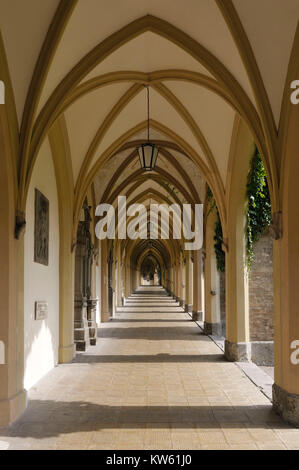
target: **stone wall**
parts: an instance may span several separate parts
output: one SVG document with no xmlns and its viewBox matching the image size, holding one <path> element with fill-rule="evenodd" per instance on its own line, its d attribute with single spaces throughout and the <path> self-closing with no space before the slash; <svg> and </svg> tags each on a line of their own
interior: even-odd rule
<svg viewBox="0 0 299 470">
<path fill-rule="evenodd" d="M 250 341 L 273 341 L 273 242 L 268 229 L 259 240 L 254 244 L 254 258 L 249 277 L 249 307 L 250 329 Z"/>
</svg>

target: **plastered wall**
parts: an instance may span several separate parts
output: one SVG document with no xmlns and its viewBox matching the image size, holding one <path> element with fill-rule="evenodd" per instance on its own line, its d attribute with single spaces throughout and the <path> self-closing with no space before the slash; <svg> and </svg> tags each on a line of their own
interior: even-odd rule
<svg viewBox="0 0 299 470">
<path fill-rule="evenodd" d="M 57 193 L 55 176 L 51 153 L 47 139 L 41 148 L 32 176 L 26 204 L 26 223 L 24 265 L 24 333 L 25 337 L 24 352 L 25 369 L 24 380 L 24 388 L 29 389 L 52 368 L 58 363 L 59 330 L 59 226 Z M 34 228 L 35 206 L 35 187 L 49 199 L 49 265 L 47 266 L 34 262 Z M 41 320 L 35 320 L 35 304 L 38 300 L 48 302 L 48 318 Z"/>
</svg>

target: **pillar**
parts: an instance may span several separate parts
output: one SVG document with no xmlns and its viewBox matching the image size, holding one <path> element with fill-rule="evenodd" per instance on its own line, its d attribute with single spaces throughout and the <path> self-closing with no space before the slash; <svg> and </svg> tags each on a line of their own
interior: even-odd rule
<svg viewBox="0 0 299 470">
<path fill-rule="evenodd" d="M 298 157 L 299 141 L 298 125 L 299 119 L 299 106 L 290 104 L 288 120 L 289 125 L 285 138 L 285 146 L 282 150 L 282 168 L 284 169 L 281 186 L 282 204 L 282 212 L 275 213 L 273 217 L 272 230 L 274 238 L 274 382 L 273 389 L 273 407 L 284 419 L 293 425 L 299 427 L 299 288 L 299 208 L 298 204 L 299 194 L 298 176 L 299 172 L 299 161 Z M 299 64 L 296 72 L 299 74 Z"/>
<path fill-rule="evenodd" d="M 181 268 L 181 280 L 180 299 L 181 297 L 180 306 L 184 309 L 185 309 L 186 297 L 186 261 L 184 257 L 182 255 Z"/>
<path fill-rule="evenodd" d="M 122 273 L 121 266 L 122 268 L 121 261 L 121 246 L 120 242 L 118 242 L 117 247 L 117 256 L 116 254 L 117 262 L 117 281 L 116 300 L 116 307 L 121 307 L 122 305 L 122 289 L 121 285 L 122 277 Z"/>
<path fill-rule="evenodd" d="M 101 321 L 106 322 L 110 320 L 110 315 L 108 305 L 108 270 L 107 247 L 107 240 L 101 240 Z"/>
<path fill-rule="evenodd" d="M 247 126 L 243 121 L 236 118 L 234 129 L 234 141 L 232 145 L 230 180 L 228 182 L 228 205 L 227 228 L 227 238 L 223 246 L 226 252 L 225 260 L 226 280 L 226 328 L 225 355 L 228 360 L 233 361 L 245 361 L 250 360 L 251 355 L 249 329 L 249 310 L 248 277 L 246 261 L 246 241 L 245 237 L 246 223 L 246 210 L 247 206 L 246 195 L 246 187 L 250 161 L 255 151 L 255 145 Z"/>
<path fill-rule="evenodd" d="M 67 130 L 65 120 L 62 117 L 53 124 L 49 133 L 49 138 L 56 178 L 59 207 L 59 363 L 66 363 L 72 360 L 75 354 L 74 333 L 74 291 L 75 255 L 74 244 L 72 247 L 73 225 L 73 206 L 74 192 L 72 175 L 69 164 L 70 160 Z M 73 244 L 77 241 L 73 239 Z"/>
<path fill-rule="evenodd" d="M 179 259 L 178 259 L 175 264 L 175 298 L 177 302 L 180 302 L 180 263 Z"/>
<path fill-rule="evenodd" d="M 125 298 L 127 300 L 131 293 L 131 274 L 130 261 L 126 259 L 125 260 Z"/>
<path fill-rule="evenodd" d="M 215 210 L 208 215 L 206 223 L 205 248 L 205 311 L 204 334 L 210 335 L 221 336 L 222 334 L 222 330 L 220 310 L 220 284 L 219 273 L 217 269 L 217 263 L 214 245 L 215 225 L 217 214 Z"/>
<path fill-rule="evenodd" d="M 186 292 L 185 298 L 186 296 L 185 303 L 185 311 L 189 313 L 192 313 L 193 307 L 193 265 L 191 253 L 192 252 L 188 251 L 186 256 L 185 277 L 185 294 Z"/>
<path fill-rule="evenodd" d="M 13 167 L 12 163 L 14 158 L 11 152 L 9 141 L 9 132 L 4 107 L 0 107 L 0 228 L 0 247 L 1 259 L 0 282 L 0 408 L 0 426 L 4 426 L 16 420 L 26 408 L 26 392 L 23 387 L 24 369 L 24 240 L 21 234 L 19 240 L 14 239 L 15 216 Z M 23 221 L 26 215 L 22 214 Z"/>
<path fill-rule="evenodd" d="M 203 273 L 202 266 L 202 250 L 195 250 L 193 253 L 193 306 L 192 319 L 195 321 L 199 321 L 203 320 L 203 302 L 202 281 L 202 277 Z"/>
<path fill-rule="evenodd" d="M 86 243 L 85 222 L 81 220 L 78 225 L 77 238 L 77 242 L 75 254 L 75 280 L 74 303 L 74 339 L 77 350 L 85 351 L 89 343 L 89 332 L 87 316 L 87 302 L 86 293 L 84 292 L 84 288 L 86 280 L 86 259 L 87 255 L 86 248 Z"/>
</svg>

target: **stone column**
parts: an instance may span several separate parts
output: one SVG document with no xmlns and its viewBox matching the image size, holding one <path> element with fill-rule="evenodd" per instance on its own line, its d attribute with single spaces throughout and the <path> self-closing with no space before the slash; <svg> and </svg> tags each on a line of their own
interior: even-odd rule
<svg viewBox="0 0 299 470">
<path fill-rule="evenodd" d="M 202 250 L 197 250 L 193 252 L 193 306 L 192 319 L 195 321 L 199 321 L 203 320 L 203 304 L 202 281 Z"/>
<path fill-rule="evenodd" d="M 80 221 L 78 225 L 76 250 L 75 255 L 75 287 L 74 298 L 75 296 L 74 305 L 74 339 L 76 346 L 76 350 L 85 351 L 86 347 L 89 343 L 89 331 L 87 317 L 87 300 L 85 290 L 86 274 L 87 276 L 86 265 L 87 252 L 86 239 L 86 229 L 85 222 Z"/>
<path fill-rule="evenodd" d="M 121 307 L 122 305 L 122 289 L 121 285 L 122 279 L 121 258 L 121 246 L 120 242 L 118 242 L 117 247 L 117 296 L 116 305 L 117 307 Z"/>
<path fill-rule="evenodd" d="M 130 285 L 131 283 L 130 261 L 125 259 L 125 300 L 126 298 L 127 300 L 131 293 Z"/>
<path fill-rule="evenodd" d="M 124 258 L 122 258 L 121 273 L 121 305 L 123 306 L 125 303 L 125 272 L 126 274 L 125 266 L 125 262 Z"/>
<path fill-rule="evenodd" d="M 185 307 L 185 311 L 189 313 L 192 313 L 193 305 L 193 264 L 191 254 L 189 250 L 187 253 L 186 259 L 185 274 L 185 290 L 186 294 Z"/>
<path fill-rule="evenodd" d="M 180 306 L 185 309 L 186 297 L 186 271 L 185 260 L 182 256 L 181 269 L 181 281 L 180 298 L 181 298 L 180 302 Z"/>
<path fill-rule="evenodd" d="M 1 258 L 0 281 L 0 403 L 0 426 L 4 426 L 16 420 L 25 409 L 27 404 L 26 391 L 23 384 L 24 374 L 24 236 L 18 232 L 19 240 L 15 239 L 14 234 L 15 222 L 20 223 L 19 228 L 24 228 L 25 213 L 18 213 L 16 219 L 14 191 L 13 163 L 14 159 L 10 146 L 10 135 L 6 113 L 6 106 L 0 106 L 0 232 L 0 250 Z"/>
<path fill-rule="evenodd" d="M 225 353 L 226 358 L 231 361 L 245 361 L 250 360 L 251 354 L 249 330 L 249 319 L 248 278 L 246 262 L 246 244 L 245 235 L 247 219 L 246 214 L 247 201 L 246 198 L 246 188 L 249 164 L 255 150 L 255 146 L 250 133 L 246 124 L 240 121 L 234 132 L 235 136 L 234 150 L 232 161 L 231 175 L 234 175 L 228 183 L 228 197 L 227 234 L 224 241 L 223 247 L 226 252 L 225 262 L 226 280 L 226 330 Z"/>
<path fill-rule="evenodd" d="M 174 265 L 171 265 L 170 268 L 170 293 L 173 298 L 174 298 L 175 294 L 175 280 L 174 269 Z"/>
<path fill-rule="evenodd" d="M 113 257 L 114 259 L 112 267 L 112 315 L 114 316 L 116 312 L 116 308 L 117 282 L 117 261 L 115 257 L 115 251 Z"/>
<path fill-rule="evenodd" d="M 205 248 L 205 310 L 204 333 L 208 335 L 222 336 L 222 330 L 220 310 L 220 283 L 219 274 L 217 270 L 216 254 L 215 253 L 214 243 L 216 215 L 216 210 L 209 214 L 206 223 Z"/>
<path fill-rule="evenodd" d="M 108 268 L 107 245 L 107 240 L 101 240 L 101 300 L 100 298 L 101 306 L 101 321 L 106 322 L 110 320 L 110 316 L 108 306 Z"/>
<path fill-rule="evenodd" d="M 59 363 L 67 363 L 71 361 L 75 355 L 74 332 L 74 282 L 75 260 L 75 252 L 73 244 L 77 240 L 72 240 L 73 234 L 73 203 L 74 194 L 73 181 L 70 173 L 68 149 L 66 142 L 67 137 L 66 126 L 64 119 L 60 118 L 55 121 L 48 134 L 51 149 L 56 178 L 59 214 Z"/>
<path fill-rule="evenodd" d="M 139 284 L 139 280 L 140 274 L 136 266 L 136 269 L 134 271 L 134 280 L 133 289 L 134 291 L 138 288 Z"/>
<path fill-rule="evenodd" d="M 227 359 L 231 361 L 245 361 L 250 360 L 251 356 L 250 340 L 249 335 L 249 317 L 248 284 L 248 275 L 246 266 L 245 227 L 243 224 L 237 232 L 236 236 L 229 245 L 226 255 L 226 328 L 225 354 Z"/>
<path fill-rule="evenodd" d="M 87 318 L 89 330 L 89 337 L 90 345 L 96 345 L 97 337 L 96 311 L 98 300 L 92 296 L 92 291 L 91 287 L 92 283 L 92 277 L 94 261 L 94 256 L 95 254 L 93 245 L 90 243 L 89 245 L 87 269 L 88 269 L 88 276 L 87 299 Z"/>
<path fill-rule="evenodd" d="M 271 230 L 274 241 L 274 360 L 275 366 L 274 370 L 273 403 L 274 408 L 282 417 L 293 425 L 299 427 L 299 287 L 299 198 L 299 187 L 298 183 L 299 165 L 298 153 L 299 143 L 298 125 L 299 121 L 299 106 L 290 105 L 288 125 L 281 157 L 283 162 L 284 173 L 282 177 L 282 211 L 274 213 Z M 294 79 L 299 76 L 299 64 Z"/>
<path fill-rule="evenodd" d="M 180 264 L 179 260 L 177 260 L 175 266 L 175 298 L 177 302 L 180 302 Z"/>
</svg>

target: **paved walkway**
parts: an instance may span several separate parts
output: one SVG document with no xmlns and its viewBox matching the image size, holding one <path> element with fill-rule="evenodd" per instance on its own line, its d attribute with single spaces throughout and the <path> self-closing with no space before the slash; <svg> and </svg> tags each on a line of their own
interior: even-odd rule
<svg viewBox="0 0 299 470">
<path fill-rule="evenodd" d="M 29 408 L 14 425 L 6 429 L 0 429 L 0 448 L 21 449 L 299 449 L 299 431 L 283 423 L 277 415 L 272 412 L 271 403 L 234 363 L 226 362 L 220 350 L 177 305 L 161 288 L 148 287 L 139 290 L 121 310 L 113 321 L 101 325 L 97 344 L 84 353 L 79 353 L 71 364 L 60 365 L 53 370 L 29 392 Z"/>
</svg>

